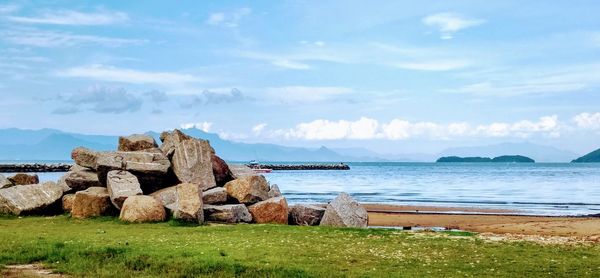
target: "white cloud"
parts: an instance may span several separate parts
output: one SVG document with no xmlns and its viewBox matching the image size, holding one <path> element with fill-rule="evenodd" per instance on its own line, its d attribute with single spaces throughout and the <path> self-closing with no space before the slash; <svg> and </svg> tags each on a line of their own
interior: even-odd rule
<svg viewBox="0 0 600 278">
<path fill-rule="evenodd" d="M 62 25 L 108 25 L 126 22 L 130 19 L 127 14 L 122 12 L 108 11 L 100 11 L 88 13 L 70 10 L 59 10 L 57 11 L 51 11 L 45 12 L 40 15 L 35 17 L 13 16 L 6 17 L 7 19 L 13 22 L 29 24 L 39 24 Z"/>
<path fill-rule="evenodd" d="M 130 69 L 126 69 L 108 66 L 98 65 L 91 65 L 87 66 L 83 66 L 70 68 L 59 72 L 59 76 L 87 78 L 104 81 L 120 82 L 134 84 L 167 84 L 169 85 L 196 82 L 202 81 L 197 77 L 192 75 L 170 72 L 154 72 L 142 71 Z"/>
<path fill-rule="evenodd" d="M 195 128 L 201 130 L 205 132 L 210 132 L 211 128 L 212 128 L 213 124 L 212 122 L 200 122 L 198 123 L 185 123 L 180 125 L 182 129 L 186 129 Z"/>
<path fill-rule="evenodd" d="M 217 26 L 221 26 L 230 28 L 234 28 L 239 26 L 239 22 L 245 17 L 251 14 L 252 10 L 249 8 L 241 8 L 228 13 L 222 12 L 217 12 L 210 14 L 206 21 L 207 25 Z"/>
<path fill-rule="evenodd" d="M 466 18 L 458 14 L 454 13 L 437 13 L 439 14 L 434 14 L 424 17 L 421 21 L 426 25 L 431 26 L 437 28 L 441 34 L 441 39 L 452 39 L 454 33 L 467 28 L 477 26 L 485 23 L 485 20 L 477 19 Z"/>
<path fill-rule="evenodd" d="M 306 70 L 311 68 L 312 67 L 306 64 L 292 61 L 283 59 L 277 59 L 271 61 L 272 64 L 279 67 L 290 69 L 302 70 Z"/>
<path fill-rule="evenodd" d="M 305 123 L 301 123 L 289 130 L 276 130 L 270 133 L 273 136 L 280 136 L 290 139 L 317 140 L 331 140 L 352 139 L 361 140 L 372 139 L 403 140 L 415 138 L 423 138 L 437 140 L 446 140 L 469 137 L 475 138 L 490 137 L 504 137 L 525 138 L 535 135 L 554 137 L 560 136 L 561 126 L 558 121 L 558 117 L 554 115 L 542 117 L 536 121 L 523 120 L 512 123 L 498 122 L 485 125 L 473 125 L 463 122 L 444 124 L 429 122 L 412 122 L 401 119 L 394 119 L 387 123 L 380 123 L 374 119 L 363 117 L 355 121 L 342 120 L 334 121 L 320 119 Z"/>
<path fill-rule="evenodd" d="M 255 125 L 252 129 L 253 133 L 257 136 L 259 136 L 262 132 L 267 126 L 267 124 L 265 123 Z"/>
<path fill-rule="evenodd" d="M 466 61 L 458 60 L 440 60 L 438 61 L 431 61 L 408 63 L 400 63 L 392 64 L 392 66 L 399 68 L 414 70 L 429 71 L 446 71 L 464 68 L 470 64 Z"/>
<path fill-rule="evenodd" d="M 74 46 L 84 44 L 98 44 L 110 47 L 118 47 L 126 45 L 139 45 L 145 43 L 145 40 L 129 39 L 107 37 L 88 35 L 80 35 L 64 32 L 45 31 L 26 28 L 4 31 L 0 31 L 0 39 L 13 44 L 40 47 L 59 47 Z"/>
<path fill-rule="evenodd" d="M 583 113 L 576 115 L 573 119 L 573 120 L 576 124 L 578 127 L 586 129 L 600 129 L 600 112 L 594 113 L 589 113 L 585 112 L 587 113 Z"/>
<path fill-rule="evenodd" d="M 267 99 L 271 99 L 286 103 L 303 103 L 316 102 L 330 99 L 342 95 L 348 94 L 353 92 L 352 88 L 340 87 L 319 87 L 297 86 L 286 86 L 284 87 L 272 87 L 266 88 L 264 92 Z"/>
</svg>

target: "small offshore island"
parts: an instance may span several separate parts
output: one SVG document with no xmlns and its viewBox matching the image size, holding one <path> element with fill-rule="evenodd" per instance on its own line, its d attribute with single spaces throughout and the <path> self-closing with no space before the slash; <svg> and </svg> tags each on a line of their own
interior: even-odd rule
<svg viewBox="0 0 600 278">
<path fill-rule="evenodd" d="M 535 163 L 535 160 L 525 156 L 517 155 L 502 155 L 504 156 L 493 157 L 495 158 L 483 157 L 465 157 L 451 156 L 443 157 L 439 158 L 436 162 L 440 163 L 451 162 L 463 162 L 463 163 L 467 162 L 472 163 L 489 162 L 512 163 Z"/>
</svg>

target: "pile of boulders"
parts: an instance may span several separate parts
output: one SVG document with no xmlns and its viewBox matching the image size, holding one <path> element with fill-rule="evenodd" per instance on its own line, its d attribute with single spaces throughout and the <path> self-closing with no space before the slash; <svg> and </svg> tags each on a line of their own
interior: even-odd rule
<svg viewBox="0 0 600 278">
<path fill-rule="evenodd" d="M 343 192 L 325 207 L 301 204 L 289 206 L 276 184 L 271 186 L 264 176 L 230 169 L 229 165 L 216 155 L 208 141 L 191 137 L 176 129 L 171 132 L 163 132 L 160 136 L 161 146 L 149 135 L 135 135 L 120 137 L 117 151 L 100 152 L 81 147 L 74 149 L 71 156 L 75 163 L 67 173 L 57 182 L 46 182 L 40 185 L 38 177 L 34 175 L 18 174 L 8 179 L 0 175 L 0 214 L 12 214 L 16 215 L 39 214 L 47 215 L 69 212 L 73 218 L 85 218 L 116 215 L 123 221 L 136 223 L 165 221 L 170 218 L 200 224 L 206 221 L 229 223 L 270 223 L 304 225 L 318 225 L 344 227 L 367 227 L 367 211 L 348 195 Z"/>
</svg>

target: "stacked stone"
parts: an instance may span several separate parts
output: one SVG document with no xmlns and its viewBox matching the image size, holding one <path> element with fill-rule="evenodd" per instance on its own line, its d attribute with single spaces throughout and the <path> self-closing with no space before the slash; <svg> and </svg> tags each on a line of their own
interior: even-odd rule
<svg viewBox="0 0 600 278">
<path fill-rule="evenodd" d="M 290 207 L 276 184 L 271 186 L 263 176 L 250 173 L 234 174 L 225 161 L 218 157 L 208 141 L 191 137 L 178 130 L 160 134 L 162 145 L 158 145 L 152 137 L 147 135 L 135 135 L 120 137 L 117 151 L 99 152 L 81 147 L 74 149 L 70 155 L 76 164 L 56 183 L 52 182 L 38 184 L 37 176 L 18 175 L 7 179 L 0 175 L 0 213 L 20 215 L 25 214 L 52 214 L 61 209 L 72 214 L 73 218 L 85 218 L 116 215 L 123 221 L 136 223 L 165 221 L 170 218 L 200 224 L 206 221 L 228 223 L 268 223 L 302 225 L 317 225 L 343 227 L 365 227 L 367 223 L 366 211 L 346 194 L 341 194 L 325 208 L 311 205 L 297 205 Z"/>
</svg>

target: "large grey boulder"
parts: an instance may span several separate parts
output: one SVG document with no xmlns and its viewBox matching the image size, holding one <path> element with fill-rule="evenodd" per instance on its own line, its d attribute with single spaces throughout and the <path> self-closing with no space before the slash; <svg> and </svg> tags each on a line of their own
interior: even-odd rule
<svg viewBox="0 0 600 278">
<path fill-rule="evenodd" d="M 38 213 L 43 214 L 47 213 L 46 209 L 51 209 L 61 198 L 63 194 L 63 190 L 53 182 L 46 182 L 42 184 L 21 185 L 8 188 L 0 189 L 0 214 L 12 214 L 16 215 L 27 214 L 34 214 Z"/>
<path fill-rule="evenodd" d="M 95 169 L 98 157 L 98 152 L 88 149 L 84 147 L 78 147 L 74 149 L 73 149 L 71 153 L 71 157 L 77 165 L 84 167 L 90 168 L 91 169 Z"/>
<path fill-rule="evenodd" d="M 159 189 L 166 187 L 175 183 L 175 178 L 168 174 L 171 164 L 168 158 L 158 149 L 148 149 L 148 150 L 137 152 L 106 152 L 100 154 L 97 163 L 98 176 L 101 183 L 105 185 L 108 172 L 115 170 L 127 170 L 138 178 L 143 191 L 147 193 L 153 192 Z"/>
<path fill-rule="evenodd" d="M 200 224 L 204 222 L 203 203 L 203 199 L 202 192 L 197 184 L 185 183 L 170 187 L 158 191 L 151 194 L 151 196 L 155 198 L 162 203 L 165 208 L 170 212 L 173 218 L 190 222 L 195 222 Z"/>
<path fill-rule="evenodd" d="M 287 224 L 288 222 L 288 215 L 289 211 L 287 202 L 284 197 L 275 197 L 259 202 L 248 207 L 248 211 L 249 210 L 254 222 L 259 223 L 264 223 Z"/>
<path fill-rule="evenodd" d="M 172 160 L 173 171 L 178 180 L 183 183 L 191 183 L 199 185 L 203 191 L 217 186 L 213 172 L 211 157 L 214 151 L 207 140 L 201 140 L 195 139 L 193 140 L 185 140 L 179 143 L 175 148 Z"/>
<path fill-rule="evenodd" d="M 112 215 L 114 212 L 110 199 L 107 188 L 103 187 L 90 187 L 83 191 L 76 192 L 72 205 L 71 213 L 73 218 L 87 218 L 92 217 Z"/>
<path fill-rule="evenodd" d="M 221 187 L 217 187 L 203 192 L 203 203 L 206 204 L 212 204 L 210 205 L 225 203 L 227 202 L 227 193 L 225 189 Z"/>
<path fill-rule="evenodd" d="M 268 193 L 268 196 L 269 198 L 280 197 L 282 196 L 282 194 L 277 184 L 272 184 Z"/>
<path fill-rule="evenodd" d="M 363 228 L 368 226 L 368 214 L 365 208 L 362 207 L 359 203 L 346 193 L 340 193 L 335 199 L 328 204 L 326 210 L 320 223 L 321 226 L 342 227 L 356 227 Z"/>
<path fill-rule="evenodd" d="M 157 148 L 158 146 L 153 137 L 146 135 L 138 134 L 134 134 L 129 136 L 123 136 L 119 137 L 119 141 L 118 150 L 121 151 L 140 151 L 148 149 Z"/>
<path fill-rule="evenodd" d="M 111 201 L 116 208 L 121 209 L 123 203 L 128 197 L 138 195 L 143 195 L 139 182 L 136 176 L 127 171 L 121 170 L 114 170 L 107 173 L 107 186 L 108 192 L 110 196 Z"/>
<path fill-rule="evenodd" d="M 160 141 L 161 139 L 162 144 L 160 148 L 163 153 L 169 157 L 171 157 L 173 154 L 177 145 L 183 141 L 187 140 L 191 140 L 196 139 L 185 134 L 179 130 L 177 128 L 171 132 L 162 132 L 160 136 Z"/>
<path fill-rule="evenodd" d="M 227 192 L 229 197 L 236 200 L 241 203 L 246 204 L 251 204 L 268 199 L 269 185 L 264 176 L 260 175 L 255 175 L 251 176 L 245 176 L 234 180 L 227 183 L 224 188 L 225 188 Z"/>
<path fill-rule="evenodd" d="M 322 207 L 311 205 L 300 204 L 296 204 L 289 208 L 289 215 L 288 222 L 290 225 L 313 226 L 319 225 L 324 214 L 326 209 Z"/>
<path fill-rule="evenodd" d="M 17 185 L 23 185 L 38 184 L 39 182 L 39 178 L 37 174 L 32 174 L 18 173 L 14 175 L 7 178 L 12 184 Z"/>
<path fill-rule="evenodd" d="M 14 186 L 14 184 L 4 176 L 0 174 L 0 189 L 6 188 Z"/>
<path fill-rule="evenodd" d="M 161 202 L 150 196 L 132 196 L 126 199 L 121 210 L 119 218 L 122 221 L 135 223 L 156 222 L 162 221 L 166 220 L 166 212 Z"/>
<path fill-rule="evenodd" d="M 220 222 L 229 223 L 237 223 L 244 222 L 248 223 L 252 221 L 252 217 L 246 206 L 242 204 L 231 204 L 229 205 L 218 205 L 220 206 L 212 205 L 205 205 L 204 208 L 205 219 L 208 221 Z"/>
<path fill-rule="evenodd" d="M 92 170 L 87 169 L 79 170 L 71 171 L 66 174 L 64 180 L 68 187 L 75 191 L 79 191 L 84 190 L 91 187 L 103 187 L 99 180 L 97 173 Z"/>
</svg>

